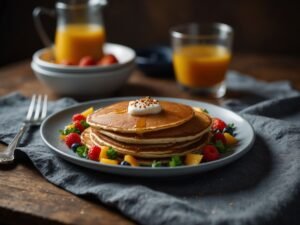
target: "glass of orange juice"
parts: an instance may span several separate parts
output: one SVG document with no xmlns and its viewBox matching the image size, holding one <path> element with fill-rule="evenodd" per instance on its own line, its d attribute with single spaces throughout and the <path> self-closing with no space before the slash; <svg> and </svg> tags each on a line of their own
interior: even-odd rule
<svg viewBox="0 0 300 225">
<path fill-rule="evenodd" d="M 233 36 L 233 29 L 228 25 L 220 23 L 202 24 L 196 24 L 192 23 L 190 24 L 182 25 L 172 28 L 170 32 L 171 36 L 173 51 L 173 62 L 177 81 L 182 88 L 192 93 L 219 98 L 224 96 L 226 92 L 225 77 L 231 58 L 231 51 Z"/>
</svg>

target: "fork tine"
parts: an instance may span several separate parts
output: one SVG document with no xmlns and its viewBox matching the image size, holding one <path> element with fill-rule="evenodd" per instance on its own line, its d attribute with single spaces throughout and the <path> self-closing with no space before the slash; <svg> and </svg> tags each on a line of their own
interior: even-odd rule
<svg viewBox="0 0 300 225">
<path fill-rule="evenodd" d="M 47 104 L 48 96 L 46 95 L 44 95 L 44 99 L 42 109 L 41 119 L 43 120 L 46 116 L 47 112 Z"/>
<path fill-rule="evenodd" d="M 32 97 L 30 105 L 28 111 L 26 118 L 26 120 L 30 120 L 33 114 L 34 107 L 36 98 L 36 97 L 35 93 Z"/>
<path fill-rule="evenodd" d="M 38 98 L 36 107 L 34 116 L 34 120 L 38 120 L 40 113 L 41 109 L 41 105 L 42 95 L 38 95 Z"/>
</svg>

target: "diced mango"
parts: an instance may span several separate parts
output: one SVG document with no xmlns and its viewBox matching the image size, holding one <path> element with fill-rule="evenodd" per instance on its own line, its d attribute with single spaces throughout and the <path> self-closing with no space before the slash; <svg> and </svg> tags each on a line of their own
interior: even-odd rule
<svg viewBox="0 0 300 225">
<path fill-rule="evenodd" d="M 125 161 L 129 163 L 130 165 L 134 167 L 138 167 L 139 165 L 139 164 L 135 158 L 133 156 L 129 155 L 125 155 L 124 160 Z"/>
<path fill-rule="evenodd" d="M 60 138 L 63 142 L 65 140 L 65 136 L 67 136 L 62 134 L 61 133 Z"/>
<path fill-rule="evenodd" d="M 94 109 L 95 108 L 91 107 L 87 109 L 81 113 L 82 115 L 86 117 L 94 112 Z"/>
<path fill-rule="evenodd" d="M 230 145 L 235 145 L 238 141 L 235 137 L 230 134 L 225 132 L 224 135 L 224 136 L 226 140 L 227 145 L 232 146 Z"/>
<path fill-rule="evenodd" d="M 99 161 L 101 161 L 103 159 L 108 159 L 107 152 L 109 148 L 108 146 L 100 146 L 101 150 L 99 157 Z"/>
<path fill-rule="evenodd" d="M 66 126 L 65 125 L 65 129 L 72 129 L 76 126 L 74 124 L 70 124 Z"/>
<path fill-rule="evenodd" d="M 119 164 L 118 160 L 113 160 L 105 158 L 101 158 L 100 162 L 102 163 L 114 165 L 118 165 Z"/>
<path fill-rule="evenodd" d="M 201 161 L 203 157 L 203 155 L 199 154 L 188 153 L 186 156 L 184 163 L 185 161 L 185 165 L 196 165 L 200 164 Z"/>
</svg>

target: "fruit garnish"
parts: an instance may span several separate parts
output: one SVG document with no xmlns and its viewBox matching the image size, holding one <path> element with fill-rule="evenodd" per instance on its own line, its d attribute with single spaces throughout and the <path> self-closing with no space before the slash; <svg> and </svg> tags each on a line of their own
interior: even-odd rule
<svg viewBox="0 0 300 225">
<path fill-rule="evenodd" d="M 86 56 L 82 58 L 81 57 L 79 64 L 79 66 L 83 67 L 96 65 L 96 63 L 94 59 L 90 56 Z"/>
<path fill-rule="evenodd" d="M 119 164 L 123 166 L 131 166 L 130 163 L 126 162 L 128 161 L 123 161 Z"/>
<path fill-rule="evenodd" d="M 157 167 L 161 167 L 162 165 L 163 164 L 159 161 L 154 160 L 152 163 L 151 167 L 153 168 Z"/>
<path fill-rule="evenodd" d="M 129 155 L 125 155 L 124 160 L 125 161 L 127 161 L 131 166 L 135 167 L 139 166 L 139 164 L 135 158 L 133 156 Z"/>
<path fill-rule="evenodd" d="M 60 140 L 64 141 L 66 135 L 62 134 L 61 133 L 59 137 L 60 139 Z M 60 132 L 62 131 L 63 132 L 61 129 Z"/>
<path fill-rule="evenodd" d="M 78 121 L 85 121 L 86 119 L 86 117 L 84 115 L 80 114 L 75 114 L 72 116 L 72 120 L 73 122 Z"/>
<path fill-rule="evenodd" d="M 79 135 L 80 131 L 78 129 L 73 126 L 74 127 L 68 128 L 67 127 L 63 130 L 59 130 L 60 134 L 64 136 L 65 136 L 72 133 L 78 133 Z"/>
<path fill-rule="evenodd" d="M 113 64 L 118 63 L 118 62 L 117 58 L 113 55 L 112 54 L 108 54 L 104 56 L 99 60 L 98 65 L 109 65 Z"/>
<path fill-rule="evenodd" d="M 72 144 L 77 143 L 81 143 L 81 139 L 79 134 L 75 133 L 69 133 L 71 134 L 66 135 L 65 140 L 64 138 L 66 145 L 70 148 L 71 148 Z"/>
<path fill-rule="evenodd" d="M 178 156 L 172 156 L 170 161 L 169 162 L 169 166 L 172 167 L 181 166 L 182 165 L 182 161 L 180 157 Z"/>
<path fill-rule="evenodd" d="M 88 151 L 88 159 L 95 160 L 93 161 L 98 161 L 101 150 L 102 149 L 98 146 L 95 146 L 91 147 Z"/>
<path fill-rule="evenodd" d="M 227 126 L 227 124 L 222 120 L 218 118 L 214 118 L 211 128 L 212 131 L 218 131 L 222 132 Z"/>
<path fill-rule="evenodd" d="M 63 60 L 59 63 L 62 65 L 68 66 L 72 66 L 76 65 L 76 64 L 68 60 Z"/>
<path fill-rule="evenodd" d="M 74 124 L 75 128 L 79 130 L 80 132 L 80 133 L 84 131 L 85 129 L 85 128 L 81 123 L 81 121 L 75 121 Z"/>
<path fill-rule="evenodd" d="M 117 151 L 114 151 L 116 150 L 111 147 L 110 146 L 106 153 L 106 155 L 107 155 L 109 159 L 116 159 L 118 155 Z"/>
<path fill-rule="evenodd" d="M 216 133 L 213 135 L 212 141 L 215 143 L 218 141 L 220 141 L 224 144 L 222 145 L 226 145 L 226 138 L 225 138 L 223 133 L 218 133 L 220 132 Z"/>
<path fill-rule="evenodd" d="M 226 143 L 230 146 L 235 145 L 238 141 L 236 138 L 229 133 L 224 133 L 224 136 L 226 140 Z"/>
<path fill-rule="evenodd" d="M 75 127 L 73 123 L 70 123 L 72 124 L 67 124 L 69 125 L 65 126 L 65 130 L 69 129 L 73 129 Z"/>
<path fill-rule="evenodd" d="M 203 147 L 202 151 L 203 155 L 203 159 L 206 161 L 212 161 L 216 160 L 220 158 L 220 154 L 215 146 L 211 145 L 207 145 Z"/>
<path fill-rule="evenodd" d="M 73 143 L 71 147 L 71 150 L 72 148 L 73 152 L 76 152 L 78 147 L 82 145 L 79 143 Z"/>
<path fill-rule="evenodd" d="M 118 163 L 118 160 L 114 160 L 110 159 L 102 158 L 100 162 L 102 163 L 114 165 L 118 165 L 119 161 Z"/>
<path fill-rule="evenodd" d="M 236 129 L 235 125 L 232 123 L 228 124 L 227 126 L 223 131 L 224 133 L 228 133 L 232 135 L 233 136 L 235 136 L 235 133 L 234 133 Z"/>
<path fill-rule="evenodd" d="M 80 114 L 86 117 L 85 118 L 87 118 L 87 116 L 93 113 L 94 111 L 94 109 L 95 108 L 91 107 L 87 109 Z"/>
<path fill-rule="evenodd" d="M 108 158 L 107 153 L 107 152 L 109 149 L 109 147 L 107 146 L 101 146 L 101 152 L 99 158 L 99 160 L 100 162 L 102 158 Z"/>
<path fill-rule="evenodd" d="M 226 145 L 224 145 L 222 141 L 219 140 L 215 142 L 215 146 L 219 152 L 219 153 L 224 154 L 229 150 Z"/>
<path fill-rule="evenodd" d="M 79 122 L 81 123 L 81 124 L 84 128 L 88 128 L 90 125 L 84 120 L 83 120 Z"/>
<path fill-rule="evenodd" d="M 88 151 L 89 150 L 87 146 L 83 145 L 82 145 L 78 147 L 77 146 L 76 152 L 80 157 L 85 158 L 87 157 Z"/>
<path fill-rule="evenodd" d="M 196 165 L 200 164 L 201 161 L 203 157 L 203 155 L 199 154 L 188 153 L 185 158 L 185 162 L 184 160 L 185 165 Z"/>
</svg>

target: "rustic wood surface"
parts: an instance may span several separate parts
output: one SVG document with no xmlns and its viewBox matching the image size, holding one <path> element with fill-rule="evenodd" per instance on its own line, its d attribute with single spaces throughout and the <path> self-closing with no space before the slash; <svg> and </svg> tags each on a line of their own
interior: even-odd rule
<svg viewBox="0 0 300 225">
<path fill-rule="evenodd" d="M 98 202 L 92 202 L 77 197 L 47 182 L 38 172 L 24 155 L 17 154 L 15 164 L 10 166 L 0 167 L 0 224 L 7 224 L 83 224 L 87 225 L 92 224 L 133 224 L 134 222 L 125 217 L 115 210 L 102 205 Z M 253 55 L 241 55 L 236 55 L 231 65 L 231 68 L 250 75 L 257 78 L 268 81 L 289 80 L 295 88 L 300 89 L 300 58 L 283 56 Z M 30 60 L 18 63 L 0 69 L 0 97 L 13 91 L 18 91 L 27 96 L 31 96 L 34 93 L 47 93 L 53 100 L 60 97 L 51 92 L 50 90 L 39 83 L 33 74 L 30 67 Z M 219 105 L 225 98 L 219 100 L 209 99 L 205 99 L 187 94 L 178 89 L 174 80 L 151 78 L 146 76 L 139 71 L 135 71 L 128 82 L 115 96 L 140 95 L 148 95 L 178 97 L 192 99 L 198 99 L 211 102 Z M 240 93 L 229 93 L 227 97 L 238 97 Z M 0 145 L 0 150 L 4 148 L 4 145 Z M 89 100 L 87 97 L 79 100 Z"/>
</svg>

